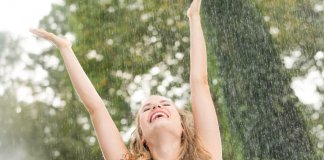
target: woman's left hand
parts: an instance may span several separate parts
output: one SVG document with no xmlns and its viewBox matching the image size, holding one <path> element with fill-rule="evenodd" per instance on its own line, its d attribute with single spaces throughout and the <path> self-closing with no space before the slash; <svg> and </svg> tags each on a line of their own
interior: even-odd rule
<svg viewBox="0 0 324 160">
<path fill-rule="evenodd" d="M 51 42 L 58 48 L 60 49 L 68 47 L 69 49 L 72 45 L 72 44 L 69 40 L 65 38 L 61 38 L 54 34 L 43 29 L 30 29 L 30 32 L 41 38 L 42 38 Z"/>
<path fill-rule="evenodd" d="M 201 1 L 203 0 L 193 0 L 193 2 L 192 2 L 190 7 L 187 11 L 187 16 L 190 18 L 194 16 L 200 16 L 200 11 Z"/>
</svg>

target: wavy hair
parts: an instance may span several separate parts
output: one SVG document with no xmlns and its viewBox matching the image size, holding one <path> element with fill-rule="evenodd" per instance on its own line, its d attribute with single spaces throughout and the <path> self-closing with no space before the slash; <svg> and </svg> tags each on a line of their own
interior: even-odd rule
<svg viewBox="0 0 324 160">
<path fill-rule="evenodd" d="M 211 157 L 209 152 L 203 146 L 201 141 L 197 135 L 194 129 L 193 118 L 191 112 L 184 110 L 178 110 L 179 113 L 181 118 L 181 122 L 183 129 L 183 131 L 181 137 L 181 141 L 180 154 L 178 155 L 178 159 L 181 160 L 211 160 Z M 139 113 L 137 113 L 136 118 L 136 128 L 132 135 L 132 137 L 130 145 L 130 153 L 126 154 L 124 159 L 129 160 L 153 160 L 153 158 L 150 153 L 149 148 L 144 144 L 143 144 L 141 140 L 142 136 L 142 132 L 140 127 L 139 126 Z"/>
</svg>

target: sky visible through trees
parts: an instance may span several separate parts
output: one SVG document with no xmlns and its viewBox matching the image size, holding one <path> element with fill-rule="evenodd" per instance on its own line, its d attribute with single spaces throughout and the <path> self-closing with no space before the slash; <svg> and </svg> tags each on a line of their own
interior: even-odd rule
<svg viewBox="0 0 324 160">
<path fill-rule="evenodd" d="M 224 159 L 281 159 L 274 155 L 280 155 L 286 159 L 296 159 L 291 156 L 305 153 L 301 159 L 324 158 L 324 111 L 323 107 L 324 75 L 323 67 L 324 57 L 324 38 L 323 34 L 324 2 L 319 0 L 300 1 L 296 0 L 277 1 L 255 0 L 244 2 L 234 0 L 203 0 L 202 16 L 208 49 L 209 81 L 221 126 Z M 28 12 L 33 13 L 42 8 L 43 16 L 39 23 L 40 27 L 62 36 L 66 36 L 72 40 L 76 55 L 107 107 L 127 144 L 133 128 L 133 118 L 142 99 L 151 94 L 158 94 L 166 96 L 174 100 L 175 104 L 181 108 L 188 108 L 189 90 L 189 28 L 185 12 L 190 3 L 189 1 L 103 0 L 98 1 L 82 0 L 64 0 L 48 6 L 54 1 L 44 1 L 34 4 Z M 0 159 L 24 159 L 28 160 L 49 159 L 61 160 L 70 159 L 103 159 L 88 114 L 72 87 L 57 50 L 51 44 L 36 39 L 28 33 L 28 27 L 36 27 L 36 18 L 25 21 L 34 14 L 24 14 L 31 16 L 16 21 L 16 27 L 10 27 L 11 20 L 29 8 L 27 3 L 24 9 L 17 9 L 15 14 L 8 12 L 9 4 L 3 4 L 8 10 L 0 10 L 1 16 L 8 15 L 1 21 L 0 41 Z M 303 143 L 304 147 L 294 146 Z M 15 30 L 8 31 L 5 26 Z"/>
</svg>

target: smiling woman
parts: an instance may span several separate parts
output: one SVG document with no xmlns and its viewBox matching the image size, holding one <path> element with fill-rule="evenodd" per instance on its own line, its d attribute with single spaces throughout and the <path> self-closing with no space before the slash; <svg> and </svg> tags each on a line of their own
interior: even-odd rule
<svg viewBox="0 0 324 160">
<path fill-rule="evenodd" d="M 155 95 L 150 97 L 144 101 L 136 119 L 137 123 L 137 128 L 133 135 L 131 146 L 129 151 L 123 142 L 118 130 L 106 108 L 104 102 L 100 97 L 79 63 L 72 49 L 72 45 L 70 41 L 59 37 L 42 29 L 30 29 L 32 33 L 53 43 L 59 49 L 73 85 L 85 106 L 89 112 L 95 129 L 102 152 L 105 158 L 115 160 L 123 158 L 129 160 L 141 159 L 168 160 L 174 160 L 178 159 L 185 160 L 222 160 L 222 149 L 218 122 L 207 79 L 207 66 L 206 49 L 204 37 L 200 21 L 200 13 L 201 0 L 194 0 L 187 12 L 190 24 L 190 81 L 192 112 L 193 117 L 185 111 L 179 111 L 171 100 L 164 97 Z"/>
<path fill-rule="evenodd" d="M 212 158 L 210 154 L 203 145 L 200 139 L 195 132 L 192 115 L 189 111 L 177 109 L 171 101 L 165 97 L 154 95 L 142 102 L 144 102 L 141 108 L 138 112 L 136 120 L 136 129 L 131 140 L 130 153 L 127 158 L 136 160 L 139 156 L 145 159 L 150 159 L 159 152 L 164 152 L 163 156 L 177 155 L 179 156 L 171 159 L 180 159 L 187 160 L 196 159 L 207 160 Z M 158 159 L 165 159 L 164 157 Z"/>
</svg>

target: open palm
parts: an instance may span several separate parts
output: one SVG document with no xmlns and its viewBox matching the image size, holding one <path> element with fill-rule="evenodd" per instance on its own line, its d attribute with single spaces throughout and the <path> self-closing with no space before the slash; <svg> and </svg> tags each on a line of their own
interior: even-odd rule
<svg viewBox="0 0 324 160">
<path fill-rule="evenodd" d="M 201 0 L 193 0 L 193 2 L 192 2 L 190 7 L 187 11 L 187 16 L 190 17 L 195 16 L 199 16 L 200 12 Z"/>
<path fill-rule="evenodd" d="M 67 47 L 71 47 L 72 46 L 71 42 L 67 39 L 65 38 L 61 38 L 52 33 L 48 32 L 43 29 L 30 29 L 30 33 L 31 32 L 37 36 L 44 39 L 49 41 L 53 43 L 57 48 Z"/>
</svg>

